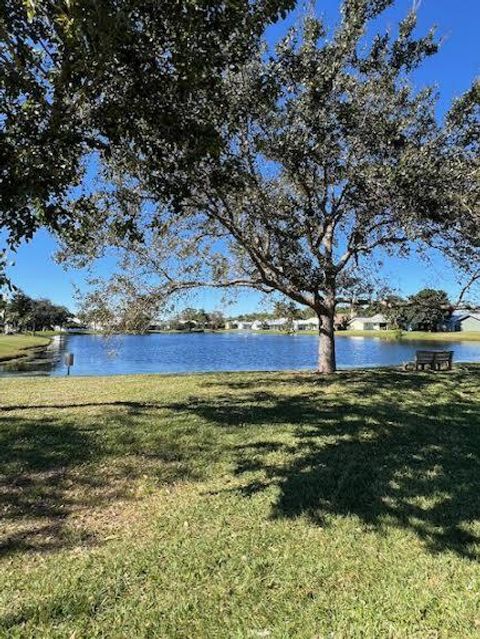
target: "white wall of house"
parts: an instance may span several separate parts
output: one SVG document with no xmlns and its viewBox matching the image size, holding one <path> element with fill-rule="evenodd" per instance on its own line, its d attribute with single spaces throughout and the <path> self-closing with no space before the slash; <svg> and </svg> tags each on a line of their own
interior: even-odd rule
<svg viewBox="0 0 480 639">
<path fill-rule="evenodd" d="M 480 315 L 470 315 L 459 322 L 459 330 L 462 332 L 480 332 Z"/>
<path fill-rule="evenodd" d="M 385 316 L 378 314 L 374 316 L 369 318 L 365 317 L 358 317 L 354 318 L 349 322 L 348 326 L 349 330 L 376 330 L 374 331 L 385 330 L 387 327 L 387 322 Z"/>
<path fill-rule="evenodd" d="M 240 330 L 248 330 L 252 329 L 253 323 L 254 322 L 244 321 L 238 321 L 233 324 L 235 324 L 237 329 Z"/>
<path fill-rule="evenodd" d="M 363 318 L 354 318 L 350 321 L 348 326 L 349 330 L 368 330 L 366 329 L 367 321 Z"/>
<path fill-rule="evenodd" d="M 287 318 L 280 318 L 276 319 L 272 319 L 249 321 L 234 320 L 227 322 L 226 327 L 228 328 L 240 330 L 250 330 L 259 331 L 267 329 L 274 330 L 280 330 L 286 327 L 289 321 Z M 293 320 L 292 327 L 294 331 L 309 330 L 318 330 L 319 324 L 319 320 L 316 316 L 305 320 Z"/>
<path fill-rule="evenodd" d="M 318 317 L 313 317 L 303 320 L 304 319 L 298 320 L 294 320 L 293 327 L 295 331 L 310 330 L 318 330 L 319 326 L 319 321 Z"/>
<path fill-rule="evenodd" d="M 263 324 L 264 326 L 268 326 L 268 328 L 274 330 L 278 330 L 284 328 L 288 321 L 286 318 L 279 318 L 281 319 L 266 320 Z"/>
</svg>

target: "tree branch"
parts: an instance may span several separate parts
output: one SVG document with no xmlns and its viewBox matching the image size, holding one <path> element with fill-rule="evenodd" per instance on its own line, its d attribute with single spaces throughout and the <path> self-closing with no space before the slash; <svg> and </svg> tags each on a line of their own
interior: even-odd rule
<svg viewBox="0 0 480 639">
<path fill-rule="evenodd" d="M 454 306 L 457 308 L 462 303 L 465 296 L 468 291 L 473 285 L 476 281 L 480 281 L 480 268 L 478 268 L 469 279 L 460 292 L 457 300 Z"/>
</svg>

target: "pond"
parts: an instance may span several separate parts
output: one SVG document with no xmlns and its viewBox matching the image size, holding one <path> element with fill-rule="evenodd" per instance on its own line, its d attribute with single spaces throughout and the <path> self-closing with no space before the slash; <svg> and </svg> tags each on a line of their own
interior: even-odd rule
<svg viewBox="0 0 480 639">
<path fill-rule="evenodd" d="M 143 335 L 123 335 L 107 338 L 97 335 L 68 335 L 57 337 L 46 350 L 27 359 L 5 363 L 0 368 L 0 375 L 41 375 L 62 376 L 66 374 L 64 356 L 66 352 L 74 352 L 75 362 L 70 374 L 79 376 L 149 373 L 178 373 L 212 371 L 257 370 L 298 370 L 315 368 L 318 339 L 316 335 L 283 335 L 246 332 L 242 333 L 163 333 Z M 337 358 L 339 368 L 399 365 L 414 358 L 415 349 L 442 349 L 455 351 L 455 361 L 480 361 L 480 342 L 388 341 L 373 337 L 348 337 L 342 336 L 337 338 Z"/>
</svg>

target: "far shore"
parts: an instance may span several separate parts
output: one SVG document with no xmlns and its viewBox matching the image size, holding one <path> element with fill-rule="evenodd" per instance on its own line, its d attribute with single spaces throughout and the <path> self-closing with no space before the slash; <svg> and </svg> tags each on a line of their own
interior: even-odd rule
<svg viewBox="0 0 480 639">
<path fill-rule="evenodd" d="M 480 341 L 480 331 L 476 332 L 437 332 L 415 331 L 398 331 L 394 330 L 378 331 L 371 330 L 365 331 L 348 330 L 335 332 L 337 337 L 372 337 L 389 340 L 398 340 L 445 341 Z"/>
<path fill-rule="evenodd" d="M 4 335 L 0 335 L 0 362 L 5 362 L 26 357 L 37 349 L 42 349 L 48 346 L 51 341 L 51 332 L 35 335 L 26 334 Z"/>
<path fill-rule="evenodd" d="M 388 340 L 429 341 L 480 341 L 480 331 L 476 332 L 437 332 L 415 331 L 381 330 L 342 330 L 334 332 L 336 337 L 364 337 Z M 290 333 L 286 331 L 268 329 L 255 331 L 251 330 L 225 329 L 206 329 L 203 331 L 185 331 L 184 330 L 158 330 L 148 331 L 148 334 L 192 334 L 204 332 L 207 333 L 229 334 L 282 335 L 318 335 L 318 331 L 314 330 L 304 330 Z"/>
</svg>

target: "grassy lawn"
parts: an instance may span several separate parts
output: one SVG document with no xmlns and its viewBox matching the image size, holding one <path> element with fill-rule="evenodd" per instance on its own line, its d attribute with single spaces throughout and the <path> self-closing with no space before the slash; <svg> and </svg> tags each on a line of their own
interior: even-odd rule
<svg viewBox="0 0 480 639">
<path fill-rule="evenodd" d="M 474 332 L 450 332 L 438 333 L 415 331 L 403 331 L 400 338 L 397 331 L 390 330 L 384 331 L 376 331 L 348 330 L 346 331 L 337 331 L 335 336 L 344 337 L 353 337 L 358 336 L 373 337 L 390 340 L 393 339 L 410 340 L 439 341 L 445 341 L 449 342 L 456 341 L 480 341 L 480 331 Z"/>
<path fill-rule="evenodd" d="M 434 341 L 445 341 L 449 342 L 456 341 L 480 341 L 480 331 L 474 332 L 448 332 L 438 333 L 415 331 L 406 331 L 402 332 L 399 338 L 399 331 L 391 330 L 380 331 L 368 330 L 346 330 L 335 332 L 336 337 L 370 337 L 388 340 L 395 340 L 399 339 L 403 340 Z M 287 335 L 286 331 L 274 330 L 263 330 L 261 331 L 254 331 L 255 334 L 268 334 Z M 292 335 L 318 335 L 318 331 L 312 330 L 303 330 Z M 223 332 L 233 333 L 241 333 L 242 332 L 231 329 Z"/>
<path fill-rule="evenodd" d="M 480 367 L 463 366 L 450 373 L 405 373 L 382 370 L 343 373 L 327 379 L 300 373 L 251 373 L 180 376 L 133 376 L 112 378 L 0 379 L 0 637 L 107 637 L 324 639 L 480 637 Z"/>
<path fill-rule="evenodd" d="M 50 335 L 42 334 L 42 336 L 37 336 L 25 335 L 0 335 L 0 361 L 11 359 L 24 355 L 26 350 L 37 347 L 47 346 L 50 341 Z"/>
</svg>

